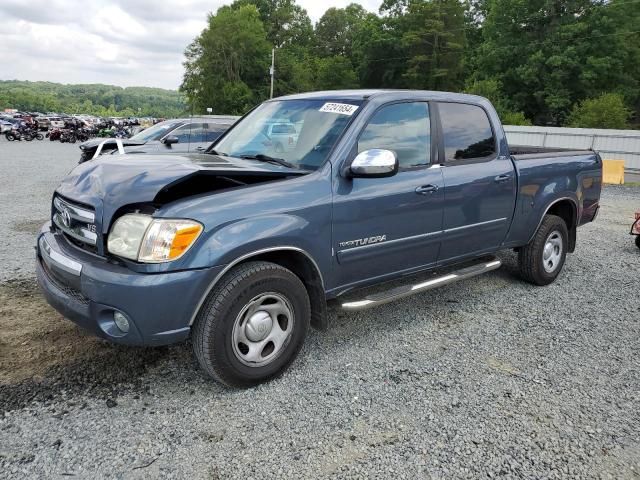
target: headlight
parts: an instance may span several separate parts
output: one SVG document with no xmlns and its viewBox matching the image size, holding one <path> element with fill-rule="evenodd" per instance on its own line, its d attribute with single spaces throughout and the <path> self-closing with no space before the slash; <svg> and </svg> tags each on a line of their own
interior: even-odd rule
<svg viewBox="0 0 640 480">
<path fill-rule="evenodd" d="M 193 244 L 203 230 L 202 224 L 191 220 L 173 219 L 154 219 L 148 215 L 136 214 L 128 214 L 119 218 L 115 223 L 108 238 L 108 251 L 112 254 L 146 263 L 159 263 L 174 260 L 182 256 Z"/>
</svg>

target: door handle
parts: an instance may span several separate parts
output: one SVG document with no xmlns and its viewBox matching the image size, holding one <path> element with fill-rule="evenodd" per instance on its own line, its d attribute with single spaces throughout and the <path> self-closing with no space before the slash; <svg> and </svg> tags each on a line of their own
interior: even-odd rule
<svg viewBox="0 0 640 480">
<path fill-rule="evenodd" d="M 415 193 L 425 195 L 436 192 L 438 190 L 438 186 L 429 184 L 430 185 L 426 185 L 418 187 L 415 189 Z"/>
<path fill-rule="evenodd" d="M 494 178 L 495 183 L 499 183 L 507 181 L 511 178 L 511 175 L 509 174 L 502 174 L 504 175 L 499 175 Z"/>
</svg>

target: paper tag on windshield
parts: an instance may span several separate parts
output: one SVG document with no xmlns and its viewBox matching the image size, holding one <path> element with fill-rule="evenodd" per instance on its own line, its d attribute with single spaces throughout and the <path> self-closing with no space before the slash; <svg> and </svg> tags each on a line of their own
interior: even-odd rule
<svg viewBox="0 0 640 480">
<path fill-rule="evenodd" d="M 326 103 L 318 110 L 321 112 L 334 113 L 351 116 L 358 108 L 358 106 L 354 105 L 338 103 Z"/>
</svg>

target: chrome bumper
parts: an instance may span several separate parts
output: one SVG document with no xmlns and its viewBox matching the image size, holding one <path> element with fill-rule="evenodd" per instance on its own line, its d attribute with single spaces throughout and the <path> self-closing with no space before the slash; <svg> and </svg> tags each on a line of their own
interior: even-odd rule
<svg viewBox="0 0 640 480">
<path fill-rule="evenodd" d="M 38 242 L 40 254 L 43 260 L 50 269 L 53 265 L 66 272 L 76 276 L 80 276 L 82 269 L 82 264 L 53 249 L 44 235 L 41 235 Z"/>
</svg>

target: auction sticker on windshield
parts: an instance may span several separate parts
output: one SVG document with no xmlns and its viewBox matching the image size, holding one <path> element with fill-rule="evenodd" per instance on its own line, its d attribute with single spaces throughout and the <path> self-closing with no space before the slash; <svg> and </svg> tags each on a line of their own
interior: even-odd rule
<svg viewBox="0 0 640 480">
<path fill-rule="evenodd" d="M 338 103 L 326 103 L 318 110 L 321 112 L 334 113 L 346 115 L 351 116 L 358 108 L 358 106 L 354 105 Z"/>
</svg>

